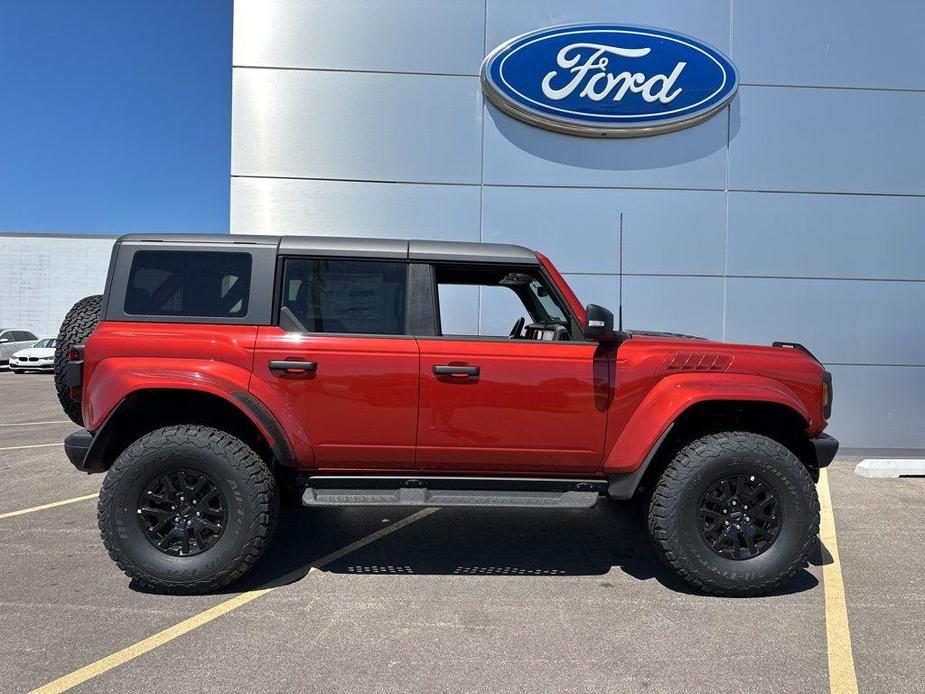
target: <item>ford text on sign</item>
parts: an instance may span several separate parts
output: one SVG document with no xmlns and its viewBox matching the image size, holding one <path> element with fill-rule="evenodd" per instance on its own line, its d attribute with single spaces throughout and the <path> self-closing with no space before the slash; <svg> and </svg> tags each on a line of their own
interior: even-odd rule
<svg viewBox="0 0 925 694">
<path fill-rule="evenodd" d="M 692 38 L 659 29 L 597 24 L 553 27 L 525 34 L 501 45 L 485 58 L 481 70 L 483 90 L 492 103 L 508 114 L 537 126 L 572 134 L 590 136 L 639 136 L 671 131 L 699 123 L 725 106 L 734 95 L 739 81 L 735 67 L 721 52 Z"/>
</svg>

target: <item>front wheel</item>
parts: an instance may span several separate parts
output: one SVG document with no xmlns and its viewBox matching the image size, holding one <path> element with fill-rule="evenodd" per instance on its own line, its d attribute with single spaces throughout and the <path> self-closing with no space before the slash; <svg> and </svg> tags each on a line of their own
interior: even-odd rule
<svg viewBox="0 0 925 694">
<path fill-rule="evenodd" d="M 146 588 L 169 593 L 203 593 L 227 585 L 250 569 L 266 548 L 274 532 L 278 513 L 278 493 L 275 480 L 264 461 L 248 446 L 226 432 L 193 424 L 161 428 L 141 437 L 122 452 L 108 472 L 99 499 L 98 520 L 103 541 L 113 560 L 127 575 Z"/>
<path fill-rule="evenodd" d="M 705 592 L 733 596 L 763 595 L 790 579 L 806 562 L 815 545 L 819 527 L 819 502 L 813 482 L 806 469 L 791 451 L 768 437 L 748 432 L 723 432 L 702 437 L 682 448 L 666 469 L 653 492 L 648 511 L 649 532 L 663 561 L 686 581 Z"/>
</svg>

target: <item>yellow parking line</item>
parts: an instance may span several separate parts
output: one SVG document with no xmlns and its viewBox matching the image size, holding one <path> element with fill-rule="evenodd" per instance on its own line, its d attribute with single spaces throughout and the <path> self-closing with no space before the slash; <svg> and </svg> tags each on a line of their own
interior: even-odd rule
<svg viewBox="0 0 925 694">
<path fill-rule="evenodd" d="M 70 504 L 86 500 L 93 499 L 98 497 L 98 493 L 94 493 L 87 495 L 73 498 L 41 505 L 11 512 L 0 513 L 0 519 L 12 517 L 52 508 Z"/>
<path fill-rule="evenodd" d="M 381 529 L 323 557 L 289 573 L 277 580 L 273 586 L 242 593 L 179 623 L 34 690 L 31 694 L 56 694 L 67 690 L 102 674 L 175 639 L 299 578 L 314 569 L 319 569 L 352 552 L 435 512 L 438 508 L 425 508 L 391 525 Z"/>
<path fill-rule="evenodd" d="M 858 689 L 856 673 L 853 656 L 842 572 L 837 542 L 834 516 L 826 469 L 821 469 L 818 487 L 820 506 L 820 537 L 831 558 L 831 562 L 823 566 L 827 644 L 830 690 L 832 694 L 858 694 Z"/>
<path fill-rule="evenodd" d="M 41 448 L 46 447 L 57 447 L 64 446 L 63 441 L 58 443 L 52 443 L 38 444 L 24 445 L 4 447 L 0 447 L 0 451 L 16 450 L 23 449 Z"/>
</svg>

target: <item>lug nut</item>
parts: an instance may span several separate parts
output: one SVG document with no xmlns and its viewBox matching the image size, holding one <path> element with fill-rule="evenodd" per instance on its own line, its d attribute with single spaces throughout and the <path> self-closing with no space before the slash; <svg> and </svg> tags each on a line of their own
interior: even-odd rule
<svg viewBox="0 0 925 694">
<path fill-rule="evenodd" d="M 737 501 L 736 500 L 732 500 L 732 505 L 736 505 L 737 503 Z"/>
<path fill-rule="evenodd" d="M 198 510 L 196 513 L 197 518 L 198 517 L 202 516 L 201 515 L 201 514 Z"/>
</svg>

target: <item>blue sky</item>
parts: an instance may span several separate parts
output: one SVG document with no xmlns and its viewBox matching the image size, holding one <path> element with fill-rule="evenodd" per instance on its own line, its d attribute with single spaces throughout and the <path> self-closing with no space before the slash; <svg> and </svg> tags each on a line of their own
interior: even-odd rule
<svg viewBox="0 0 925 694">
<path fill-rule="evenodd" d="M 1 0 L 0 13 L 0 232 L 128 233 L 132 231 L 227 232 L 229 206 L 232 0 Z"/>
</svg>

